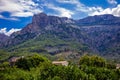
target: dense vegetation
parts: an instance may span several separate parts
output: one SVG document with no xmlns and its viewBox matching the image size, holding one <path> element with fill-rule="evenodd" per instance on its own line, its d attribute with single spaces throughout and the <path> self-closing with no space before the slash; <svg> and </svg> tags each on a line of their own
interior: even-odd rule
<svg viewBox="0 0 120 80">
<path fill-rule="evenodd" d="M 27 56 L 18 60 L 15 64 L 15 65 L 11 67 L 8 62 L 4 62 L 1 64 L 0 65 L 0 80 L 119 80 L 120 78 L 120 69 L 116 69 L 116 68 L 115 64 L 108 63 L 105 59 L 98 56 L 91 56 L 85 55 L 80 58 L 79 63 L 75 65 L 76 64 L 71 64 L 71 63 L 67 66 L 57 65 L 53 65 L 51 61 L 45 57 L 42 56 L 37 54 L 35 54 L 31 56 Z"/>
</svg>

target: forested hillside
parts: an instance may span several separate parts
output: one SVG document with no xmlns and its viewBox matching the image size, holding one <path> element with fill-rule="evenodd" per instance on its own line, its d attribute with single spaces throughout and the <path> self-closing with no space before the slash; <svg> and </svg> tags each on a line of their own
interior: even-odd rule
<svg viewBox="0 0 120 80">
<path fill-rule="evenodd" d="M 80 58 L 78 63 L 76 64 L 71 64 L 70 61 L 68 66 L 56 65 L 52 64 L 52 62 L 48 59 L 40 55 L 36 54 L 35 55 L 22 57 L 23 58 L 18 59 L 13 66 L 10 66 L 8 62 L 4 62 L 3 64 L 0 64 L 0 79 L 3 80 L 119 80 L 120 78 L 120 69 L 116 69 L 116 65 L 115 64 L 106 62 L 106 60 L 105 59 L 98 56 L 91 56 L 85 55 Z"/>
</svg>

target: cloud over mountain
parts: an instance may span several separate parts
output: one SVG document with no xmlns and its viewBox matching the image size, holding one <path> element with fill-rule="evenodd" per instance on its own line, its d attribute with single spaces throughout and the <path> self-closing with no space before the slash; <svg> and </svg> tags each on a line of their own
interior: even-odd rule
<svg viewBox="0 0 120 80">
<path fill-rule="evenodd" d="M 91 14 L 92 15 L 99 15 L 108 14 L 112 14 L 112 15 L 120 17 L 120 3 L 117 7 L 113 8 L 109 8 L 103 9 L 100 11 L 96 11 Z"/>
<path fill-rule="evenodd" d="M 8 31 L 7 32 L 7 28 L 2 28 L 1 30 L 0 28 L 0 33 L 4 34 L 8 36 L 9 36 L 13 33 L 21 30 L 22 29 L 15 29 L 13 28 Z"/>
</svg>

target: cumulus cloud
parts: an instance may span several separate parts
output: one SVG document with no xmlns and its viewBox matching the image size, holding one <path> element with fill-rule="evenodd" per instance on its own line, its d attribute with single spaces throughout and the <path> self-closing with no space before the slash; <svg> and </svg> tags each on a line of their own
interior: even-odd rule
<svg viewBox="0 0 120 80">
<path fill-rule="evenodd" d="M 103 8 L 99 6 L 95 7 L 90 7 L 83 4 L 78 0 L 55 0 L 60 3 L 72 4 L 76 5 L 75 10 L 75 12 L 83 12 L 89 15 L 90 16 L 99 15 L 108 14 L 112 14 L 112 15 L 120 17 L 120 4 L 118 5 L 116 6 L 118 7 L 113 8 L 109 8 L 103 9 Z M 109 2 L 107 3 L 113 4 L 117 4 L 117 1 L 115 0 L 106 0 Z"/>
<path fill-rule="evenodd" d="M 7 28 L 2 28 L 1 30 L 0 28 L 0 33 L 4 34 L 8 36 L 9 36 L 13 33 L 21 30 L 22 29 L 17 29 L 13 28 L 8 31 L 7 32 Z"/>
<path fill-rule="evenodd" d="M 58 13 L 59 14 L 55 14 L 61 17 L 66 17 L 71 18 L 74 13 L 73 11 L 60 7 L 54 5 L 49 3 L 43 5 L 51 9 L 52 9 Z"/>
<path fill-rule="evenodd" d="M 76 6 L 74 10 L 75 14 L 77 12 L 83 12 L 89 15 L 90 15 L 94 12 L 98 11 L 100 11 L 98 12 L 103 11 L 102 7 L 97 6 L 99 7 L 89 7 L 83 4 L 78 0 L 56 0 L 57 2 L 62 3 L 68 4 L 72 4 Z"/>
<path fill-rule="evenodd" d="M 75 11 L 82 12 L 87 12 L 85 13 L 90 12 L 88 13 L 101 9 L 100 7 L 89 7 L 83 4 L 78 0 L 56 0 L 57 2 L 62 3 L 68 4 L 72 4 L 76 6 L 75 9 Z"/>
<path fill-rule="evenodd" d="M 5 12 L 9 12 L 10 14 L 10 16 L 8 17 L 4 17 L 6 16 L 0 15 L 1 20 L 2 19 L 13 20 L 18 20 L 17 17 L 27 17 L 32 16 L 37 13 L 43 12 L 45 6 L 47 9 L 51 9 L 55 11 L 55 13 L 51 13 L 52 15 L 56 15 L 62 17 L 66 17 L 70 18 L 77 13 L 81 13 L 81 12 L 91 16 L 92 15 L 110 14 L 112 14 L 116 16 L 120 16 L 120 5 L 119 5 L 115 8 L 109 8 L 103 9 L 103 8 L 99 6 L 95 7 L 94 6 L 92 7 L 87 6 L 84 4 L 79 1 L 81 0 L 54 0 L 58 2 L 58 3 L 65 4 L 69 4 L 74 5 L 74 10 L 71 10 L 64 7 L 60 7 L 60 6 L 53 4 L 55 3 L 51 1 L 51 2 L 48 0 L 49 1 L 45 0 L 36 0 L 36 2 L 33 0 L 0 0 L 0 13 Z M 117 4 L 117 1 L 115 0 L 105 0 L 109 2 L 107 3 L 113 4 Z"/>
<path fill-rule="evenodd" d="M 106 1 L 110 4 L 117 4 L 117 1 L 115 0 L 108 0 Z"/>
<path fill-rule="evenodd" d="M 68 4 L 72 4 L 76 6 L 75 9 L 75 10 L 80 11 L 84 11 L 82 12 L 86 11 L 86 6 L 83 4 L 79 2 L 81 1 L 77 0 L 56 0 L 57 2 L 62 3 Z"/>
<path fill-rule="evenodd" d="M 42 11 L 39 6 L 38 4 L 31 0 L 0 0 L 0 13 L 5 12 L 9 12 L 11 14 L 10 17 L 10 18 L 13 17 L 11 18 L 16 17 L 25 17 L 34 16 L 32 15 L 38 13 L 42 12 Z"/>
<path fill-rule="evenodd" d="M 99 15 L 108 14 L 112 14 L 112 15 L 120 17 L 120 5 L 116 6 L 118 7 L 112 8 L 107 8 L 100 11 L 96 11 L 91 14 L 92 15 Z"/>
</svg>

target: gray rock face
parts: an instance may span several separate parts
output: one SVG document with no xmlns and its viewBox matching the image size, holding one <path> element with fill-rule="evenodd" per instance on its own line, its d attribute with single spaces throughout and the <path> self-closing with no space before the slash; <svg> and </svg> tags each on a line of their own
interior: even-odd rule
<svg viewBox="0 0 120 80">
<path fill-rule="evenodd" d="M 41 27 L 45 27 L 49 25 L 55 25 L 62 24 L 66 24 L 75 23 L 75 21 L 66 17 L 61 17 L 53 16 L 49 16 L 44 13 L 39 13 L 41 14 L 37 14 L 33 16 L 32 23 L 35 25 L 37 25 Z"/>
<path fill-rule="evenodd" d="M 7 40 L 10 38 L 4 34 L 0 34 L 0 48 L 5 46 L 3 45 L 6 44 Z"/>
</svg>

